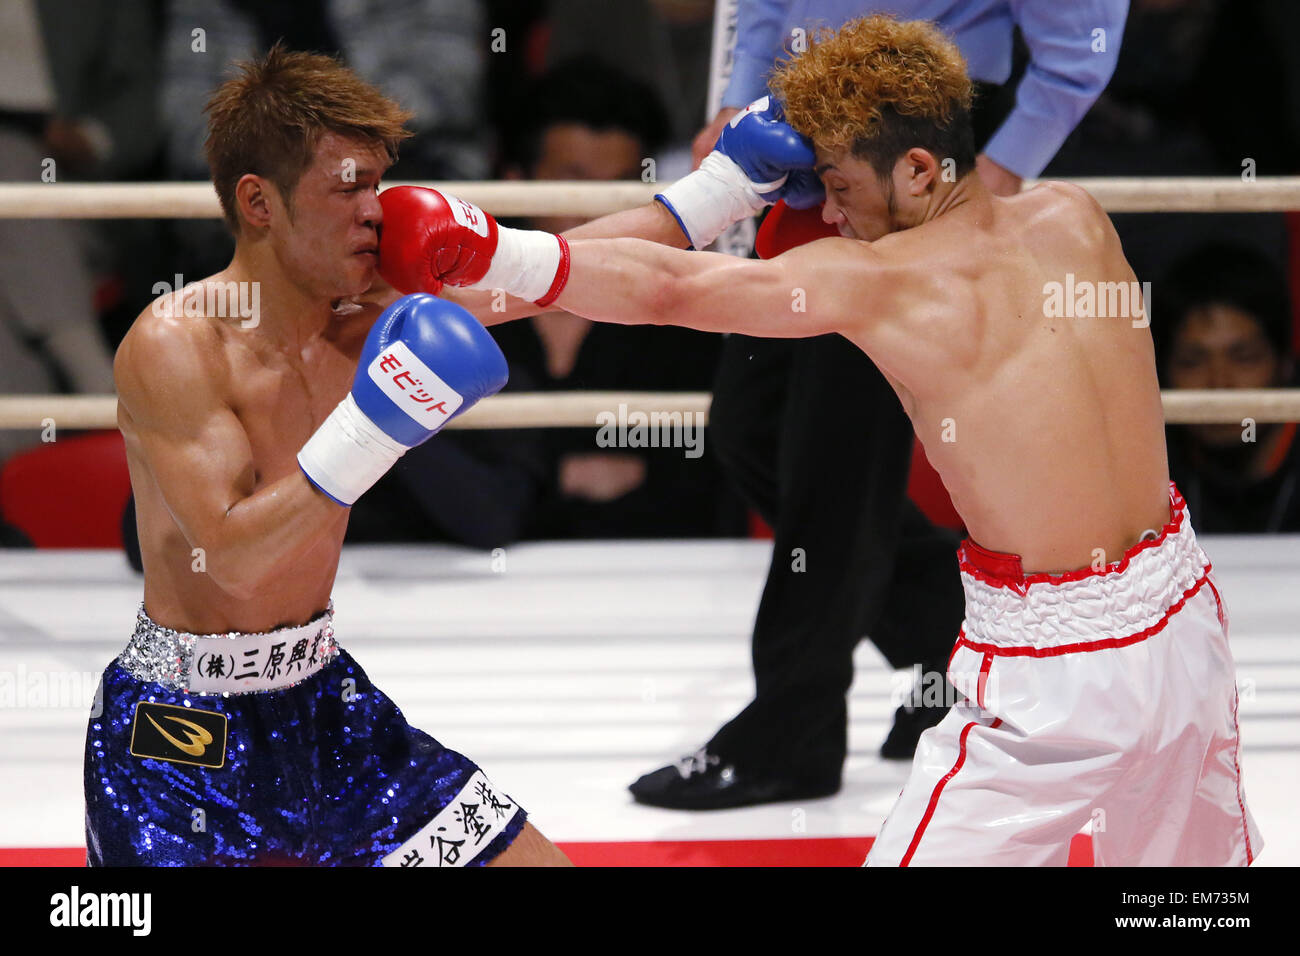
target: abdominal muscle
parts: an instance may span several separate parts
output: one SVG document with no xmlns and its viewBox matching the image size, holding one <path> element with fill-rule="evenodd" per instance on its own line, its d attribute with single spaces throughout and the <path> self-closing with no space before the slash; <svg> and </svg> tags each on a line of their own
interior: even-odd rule
<svg viewBox="0 0 1300 956">
<path fill-rule="evenodd" d="M 147 615 L 158 624 L 188 633 L 207 634 L 230 632 L 257 633 L 306 623 L 326 610 L 336 574 L 349 512 L 341 509 L 336 526 L 325 531 L 307 551 L 260 582 L 255 596 L 239 598 L 220 588 L 206 572 L 206 556 L 195 551 L 177 526 L 151 480 L 133 483 L 137 490 L 137 511 L 144 572 L 144 601 Z M 133 473 L 143 470 L 133 462 Z"/>
</svg>

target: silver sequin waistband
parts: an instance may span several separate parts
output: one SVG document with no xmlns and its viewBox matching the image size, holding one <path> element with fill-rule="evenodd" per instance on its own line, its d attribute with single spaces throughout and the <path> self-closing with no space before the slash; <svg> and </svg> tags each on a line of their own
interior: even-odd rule
<svg viewBox="0 0 1300 956">
<path fill-rule="evenodd" d="M 198 694 L 236 694 L 281 690 L 301 682 L 326 666 L 339 653 L 332 622 L 333 608 L 332 600 L 323 614 L 304 625 L 255 634 L 235 633 L 194 635 L 159 625 L 146 615 L 142 601 L 138 611 L 136 627 L 124 652 L 118 657 L 118 664 L 136 679 Z"/>
</svg>

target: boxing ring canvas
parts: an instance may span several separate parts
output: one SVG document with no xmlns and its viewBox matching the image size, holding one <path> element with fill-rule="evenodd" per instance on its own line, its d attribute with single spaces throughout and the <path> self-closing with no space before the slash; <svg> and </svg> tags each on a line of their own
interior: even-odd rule
<svg viewBox="0 0 1300 956">
<path fill-rule="evenodd" d="M 580 864 L 747 865 L 859 864 L 908 774 L 908 763 L 883 761 L 876 752 L 911 676 L 892 672 L 868 642 L 858 646 L 850 709 L 850 752 L 841 793 L 831 798 L 700 814 L 635 805 L 625 788 L 637 775 L 694 750 L 753 696 L 749 636 L 770 555 L 770 541 L 648 542 L 530 543 L 491 553 L 451 547 L 375 546 L 345 548 L 334 592 L 336 637 L 412 722 L 447 746 L 473 756 L 495 782 L 527 808 L 534 823 Z M 85 726 L 100 671 L 126 645 L 143 587 L 118 551 L 0 551 L 0 863 L 76 863 L 84 861 L 82 762 Z M 1293 809 L 1300 778 L 1300 536 L 1203 536 L 1228 609 L 1238 679 L 1244 785 L 1266 845 L 1256 865 L 1300 865 L 1300 823 Z M 1071 862 L 1090 861 L 1087 838 L 1076 838 Z"/>
</svg>

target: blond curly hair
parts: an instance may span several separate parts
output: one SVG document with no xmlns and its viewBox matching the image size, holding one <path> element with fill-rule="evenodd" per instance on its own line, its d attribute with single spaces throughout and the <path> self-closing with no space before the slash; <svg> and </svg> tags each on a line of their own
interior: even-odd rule
<svg viewBox="0 0 1300 956">
<path fill-rule="evenodd" d="M 975 165 L 970 113 L 974 93 L 963 56 L 954 43 L 929 21 L 903 21 L 883 14 L 851 20 L 838 30 L 821 29 L 811 38 L 807 51 L 780 62 L 775 68 L 768 85 L 782 103 L 789 124 L 826 150 L 847 149 L 867 160 L 882 174 L 909 148 L 919 145 L 942 157 L 953 156 L 962 175 Z"/>
</svg>

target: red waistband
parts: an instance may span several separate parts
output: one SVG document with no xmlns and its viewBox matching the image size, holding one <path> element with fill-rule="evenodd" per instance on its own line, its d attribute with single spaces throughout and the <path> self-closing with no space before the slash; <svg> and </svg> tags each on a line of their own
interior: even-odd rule
<svg viewBox="0 0 1300 956">
<path fill-rule="evenodd" d="M 1062 583 L 1110 573 L 1122 572 L 1128 565 L 1131 559 L 1143 550 L 1160 546 L 1170 534 L 1178 532 L 1183 527 L 1186 511 L 1186 502 L 1172 481 L 1169 486 L 1170 500 L 1170 518 L 1156 537 L 1139 542 L 1127 550 L 1119 561 L 1111 562 L 1099 570 L 1091 566 L 1059 574 L 1045 572 L 1025 575 L 1019 555 L 993 551 L 985 548 L 968 538 L 963 541 L 958 553 L 961 570 L 992 586 L 1013 586 L 1040 583 Z"/>
</svg>

